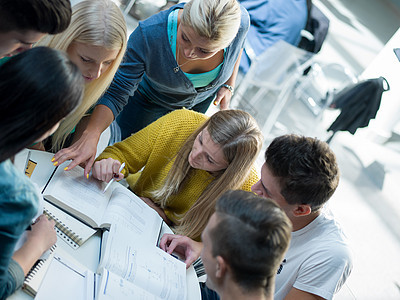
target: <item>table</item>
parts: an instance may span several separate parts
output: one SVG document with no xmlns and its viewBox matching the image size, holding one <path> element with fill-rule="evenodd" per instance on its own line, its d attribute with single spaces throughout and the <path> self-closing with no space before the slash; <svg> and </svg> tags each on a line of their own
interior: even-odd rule
<svg viewBox="0 0 400 300">
<path fill-rule="evenodd" d="M 60 238 L 57 241 L 57 247 L 65 252 L 91 271 L 96 272 L 99 263 L 100 255 L 100 251 L 102 235 L 102 231 L 98 231 L 93 236 L 77 249 L 74 249 L 68 245 L 65 241 Z M 187 292 L 187 300 L 196 300 L 201 299 L 200 288 L 196 273 L 192 265 L 186 272 Z M 34 299 L 25 293 L 20 289 L 8 298 L 10 300 L 15 300 Z M 163 223 L 162 233 L 171 232 L 171 229 Z M 17 168 L 25 165 L 25 161 L 15 161 Z M 24 159 L 24 155 L 17 155 L 15 159 Z M 34 178 L 42 182 L 45 179 L 36 177 Z M 50 174 L 41 174 L 41 176 L 46 176 L 50 177 Z"/>
</svg>

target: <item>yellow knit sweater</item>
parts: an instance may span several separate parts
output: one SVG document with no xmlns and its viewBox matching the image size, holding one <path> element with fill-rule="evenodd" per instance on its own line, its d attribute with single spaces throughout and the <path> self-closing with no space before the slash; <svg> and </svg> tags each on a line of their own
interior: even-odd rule
<svg viewBox="0 0 400 300">
<path fill-rule="evenodd" d="M 176 155 L 186 140 L 208 117 L 202 114 L 190 110 L 182 109 L 172 112 L 160 118 L 145 128 L 122 141 L 106 148 L 103 152 L 96 160 L 106 159 L 110 157 L 126 163 L 123 173 L 126 178 L 130 174 L 134 174 L 144 168 L 140 173 L 137 180 L 132 183 L 128 180 L 131 190 L 137 195 L 143 197 L 152 198 L 151 192 L 160 188 L 164 182 L 168 173 L 172 166 Z M 180 224 L 177 216 L 185 214 L 196 201 L 214 177 L 206 171 L 195 169 L 188 181 L 178 194 L 171 196 L 168 200 L 168 205 L 164 210 L 167 217 L 175 224 Z M 242 188 L 243 190 L 250 191 L 251 186 L 259 180 L 257 174 L 253 166 L 252 171 Z"/>
</svg>

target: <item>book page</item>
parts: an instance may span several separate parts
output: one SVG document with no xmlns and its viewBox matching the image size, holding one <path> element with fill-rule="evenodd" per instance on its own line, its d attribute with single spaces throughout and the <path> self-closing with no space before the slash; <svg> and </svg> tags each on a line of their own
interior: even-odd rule
<svg viewBox="0 0 400 300">
<path fill-rule="evenodd" d="M 186 268 L 185 264 L 160 249 L 154 245 L 144 245 L 140 240 L 133 238 L 128 229 L 113 223 L 107 236 L 106 244 L 99 267 L 104 268 L 139 286 L 144 289 L 163 299 L 174 299 L 178 300 L 185 299 L 187 294 L 186 289 Z"/>
<path fill-rule="evenodd" d="M 70 162 L 66 162 L 58 168 L 44 192 L 45 199 L 66 210 L 73 215 L 87 223 L 91 226 L 97 228 L 100 226 L 101 220 L 108 204 L 111 193 L 110 189 L 103 195 L 103 183 L 91 177 L 88 179 L 84 178 L 82 168 L 78 166 L 69 171 L 64 171 L 63 168 Z"/>
<path fill-rule="evenodd" d="M 105 214 L 104 215 L 102 222 L 103 227 L 110 227 L 111 224 L 119 224 L 120 227 L 125 227 L 130 233 L 131 239 L 140 239 L 143 244 L 147 244 L 156 245 L 162 223 L 162 219 L 155 210 L 151 208 L 143 201 L 131 191 L 119 184 L 117 184 L 113 191 Z"/>
<path fill-rule="evenodd" d="M 155 300 L 162 299 L 152 294 L 115 274 L 107 270 L 103 269 L 101 278 L 100 283 L 99 291 L 96 298 L 98 300 L 116 300 L 114 299 L 123 300 L 130 300 L 134 299 L 149 300 Z"/>
</svg>

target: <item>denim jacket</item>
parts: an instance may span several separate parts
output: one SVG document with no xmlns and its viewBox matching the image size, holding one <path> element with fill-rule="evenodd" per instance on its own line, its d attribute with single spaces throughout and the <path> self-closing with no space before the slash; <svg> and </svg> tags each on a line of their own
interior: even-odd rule
<svg viewBox="0 0 400 300">
<path fill-rule="evenodd" d="M 38 210 L 39 200 L 37 192 L 34 186 L 24 174 L 16 169 L 9 159 L 0 163 L 0 246 L 0 299 L 4 299 L 14 292 L 18 288 L 22 285 L 24 278 L 24 274 L 22 268 L 12 258 L 15 246 L 19 238 L 29 225 Z"/>
<path fill-rule="evenodd" d="M 179 68 L 171 50 L 167 29 L 168 16 L 172 9 L 183 8 L 184 3 L 180 3 L 141 22 L 129 38 L 124 60 L 116 74 L 112 83 L 106 93 L 98 102 L 110 108 L 116 117 L 136 90 L 145 94 L 147 99 L 152 102 L 172 110 L 185 107 L 190 109 L 197 104 L 211 97 L 214 98 L 218 90 L 231 76 L 239 54 L 243 46 L 250 23 L 247 11 L 241 6 L 242 15 L 240 28 L 234 40 L 226 49 L 224 62 L 218 76 L 209 85 L 196 89 L 191 82 Z"/>
</svg>

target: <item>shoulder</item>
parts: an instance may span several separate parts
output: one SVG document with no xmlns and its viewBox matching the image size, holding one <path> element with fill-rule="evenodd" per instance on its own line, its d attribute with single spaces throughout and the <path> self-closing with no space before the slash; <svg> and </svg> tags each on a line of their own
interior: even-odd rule
<svg viewBox="0 0 400 300">
<path fill-rule="evenodd" d="M 244 6 L 242 5 L 240 5 L 241 13 L 241 22 L 238 33 L 239 36 L 247 33 L 250 27 L 250 17 L 248 12 Z"/>
<path fill-rule="evenodd" d="M 1 205 L 7 205 L 9 212 L 14 211 L 20 214 L 19 218 L 33 217 L 35 215 L 39 201 L 37 191 L 33 185 L 25 175 L 14 167 L 10 160 L 0 163 L 0 175 L 2 179 L 0 183 L 0 197 Z"/>
<path fill-rule="evenodd" d="M 174 128 L 180 127 L 185 128 L 185 127 L 192 128 L 196 128 L 200 126 L 200 124 L 204 123 L 208 118 L 205 114 L 199 113 L 192 110 L 183 109 L 179 109 L 171 112 L 161 118 L 163 121 L 169 125 L 173 125 Z"/>
<path fill-rule="evenodd" d="M 304 233 L 300 233 L 299 239 L 302 239 L 305 244 L 309 245 L 313 245 L 314 252 L 322 251 L 328 253 L 328 252 L 332 254 L 331 256 L 336 256 L 336 254 L 340 254 L 347 255 L 350 251 L 350 247 L 346 236 L 341 226 L 330 211 L 324 210 L 315 220 L 300 231 L 304 230 Z M 297 235 L 297 233 L 294 233 L 294 239 Z"/>
<path fill-rule="evenodd" d="M 256 166 L 252 166 L 252 167 L 249 174 L 246 179 L 241 189 L 247 191 L 251 191 L 251 187 L 256 183 L 259 181 L 259 177 L 255 167 Z"/>
<path fill-rule="evenodd" d="M 321 215 L 306 227 L 300 230 L 301 231 L 305 229 L 306 231 L 299 235 L 295 231 L 292 235 L 293 245 L 289 246 L 289 251 L 294 252 L 302 256 L 304 261 L 302 264 L 301 268 L 313 270 L 320 269 L 329 269 L 334 273 L 349 272 L 352 268 L 353 255 L 347 239 L 341 227 L 332 215 L 326 215 L 325 213 L 321 213 Z"/>
<path fill-rule="evenodd" d="M 248 28 L 250 25 L 250 17 L 248 12 L 244 6 L 240 4 L 241 12 L 241 27 L 243 27 Z"/>
<path fill-rule="evenodd" d="M 182 140 L 186 140 L 192 133 L 196 131 L 199 126 L 205 122 L 209 118 L 205 115 L 191 110 L 184 109 L 180 109 L 171 112 L 163 116 L 155 121 L 134 135 L 134 136 L 140 133 L 145 134 L 146 138 L 156 141 L 164 143 L 167 141 L 174 142 Z"/>
</svg>

